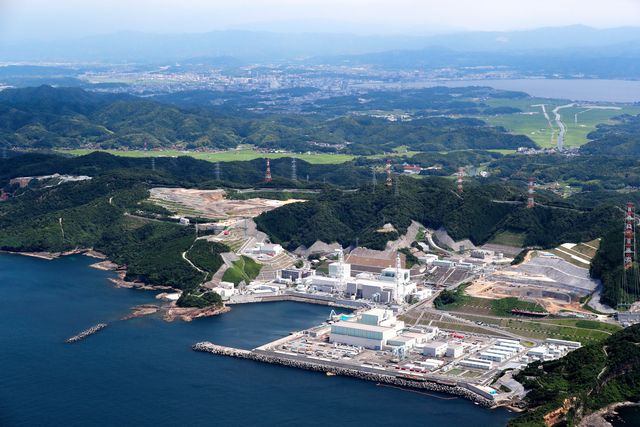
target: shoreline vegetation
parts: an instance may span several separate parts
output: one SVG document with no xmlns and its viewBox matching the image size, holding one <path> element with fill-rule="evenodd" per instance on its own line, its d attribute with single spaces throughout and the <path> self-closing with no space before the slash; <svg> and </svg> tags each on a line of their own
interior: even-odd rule
<svg viewBox="0 0 640 427">
<path fill-rule="evenodd" d="M 108 271 L 115 271 L 119 279 L 108 278 L 117 288 L 123 288 L 145 290 L 154 290 L 175 291 L 175 293 L 181 293 L 184 291 L 169 286 L 149 285 L 142 283 L 124 281 L 127 271 L 125 266 L 120 266 L 108 260 L 106 255 L 91 249 L 85 249 L 77 248 L 73 250 L 54 253 L 44 252 L 26 252 L 0 251 L 0 253 L 6 253 L 33 257 L 48 260 L 52 260 L 62 257 L 60 256 L 82 255 L 102 260 L 104 261 L 89 265 L 91 267 Z M 188 307 L 178 307 L 175 300 L 170 300 L 166 298 L 167 292 L 156 295 L 156 299 L 162 299 L 166 301 L 170 301 L 169 305 L 143 305 L 130 308 L 135 312 L 130 316 L 125 317 L 119 320 L 127 320 L 135 317 L 139 317 L 154 314 L 159 311 L 165 312 L 163 318 L 168 323 L 180 317 L 183 321 L 190 321 L 196 318 L 212 316 L 223 314 L 231 311 L 231 307 L 224 305 L 220 308 L 213 306 L 204 308 Z"/>
</svg>

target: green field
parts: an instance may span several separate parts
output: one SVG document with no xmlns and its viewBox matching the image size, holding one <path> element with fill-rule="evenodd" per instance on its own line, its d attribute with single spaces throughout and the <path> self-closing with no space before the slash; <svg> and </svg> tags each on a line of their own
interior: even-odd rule
<svg viewBox="0 0 640 427">
<path fill-rule="evenodd" d="M 353 160 L 356 156 L 350 155 L 320 154 L 312 155 L 285 153 L 273 153 L 265 154 L 249 149 L 240 149 L 242 150 L 227 151 L 218 153 L 186 152 L 174 150 L 156 151 L 130 151 L 108 150 L 98 150 L 103 152 L 107 152 L 111 154 L 126 157 L 147 157 L 170 156 L 188 156 L 199 159 L 213 162 L 218 161 L 247 161 L 259 158 L 290 158 L 294 156 L 299 159 L 315 164 L 338 164 Z M 371 158 L 380 159 L 391 156 L 405 155 L 409 157 L 413 156 L 417 152 L 403 152 L 387 155 L 368 156 Z M 85 155 L 97 150 L 80 149 L 69 151 L 73 155 Z"/>
<path fill-rule="evenodd" d="M 555 115 L 551 112 L 555 107 L 569 104 L 564 101 L 491 99 L 484 102 L 491 107 L 502 107 L 506 106 L 519 108 L 524 112 L 530 112 L 535 113 L 530 115 L 526 114 L 504 115 L 492 117 L 480 116 L 478 118 L 496 126 L 502 126 L 516 134 L 526 135 L 543 147 L 556 147 L 559 128 L 555 122 Z M 609 118 L 623 114 L 630 114 L 635 115 L 640 114 L 640 107 L 627 105 L 598 104 L 598 106 L 612 106 L 619 107 L 619 110 L 607 110 L 579 108 L 575 107 L 560 109 L 561 119 L 566 128 L 564 146 L 580 146 L 588 142 L 586 135 L 593 130 L 597 124 L 609 122 Z M 542 107 L 532 107 L 532 105 L 544 104 L 551 121 L 551 126 L 542 113 Z"/>
<path fill-rule="evenodd" d="M 496 236 L 486 243 L 519 248 L 523 246 L 526 233 L 515 233 L 508 231 L 504 231 Z"/>
<path fill-rule="evenodd" d="M 465 306 L 458 310 L 456 315 L 475 322 L 482 322 L 486 324 L 494 324 L 504 331 L 514 333 L 524 337 L 542 340 L 547 338 L 566 339 L 587 343 L 595 340 L 600 341 L 605 339 L 617 331 L 621 329 L 619 326 L 607 323 L 576 319 L 553 319 L 543 320 L 515 319 L 486 317 L 476 312 L 479 310 L 466 310 L 470 307 Z M 462 311 L 466 312 L 471 311 L 476 311 L 472 314 L 461 314 Z"/>
</svg>

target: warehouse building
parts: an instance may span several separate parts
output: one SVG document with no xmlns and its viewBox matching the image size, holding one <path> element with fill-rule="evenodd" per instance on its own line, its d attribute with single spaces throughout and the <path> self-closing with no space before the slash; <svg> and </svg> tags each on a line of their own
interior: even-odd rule
<svg viewBox="0 0 640 427">
<path fill-rule="evenodd" d="M 493 369 L 493 362 L 488 360 L 484 360 L 473 358 L 468 359 L 459 361 L 459 365 L 461 366 L 478 369 L 490 370 Z"/>
<path fill-rule="evenodd" d="M 442 341 L 433 341 L 423 346 L 423 355 L 429 357 L 441 357 L 445 356 L 447 349 L 447 343 Z"/>
<path fill-rule="evenodd" d="M 492 352 L 487 351 L 485 352 L 480 353 L 480 357 L 482 360 L 486 360 L 494 362 L 501 363 L 506 359 L 505 355 L 496 353 L 492 353 Z"/>
<path fill-rule="evenodd" d="M 563 340 L 548 338 L 546 340 L 547 345 L 548 344 L 552 344 L 576 348 L 580 348 L 581 347 L 581 343 L 572 341 Z"/>
</svg>

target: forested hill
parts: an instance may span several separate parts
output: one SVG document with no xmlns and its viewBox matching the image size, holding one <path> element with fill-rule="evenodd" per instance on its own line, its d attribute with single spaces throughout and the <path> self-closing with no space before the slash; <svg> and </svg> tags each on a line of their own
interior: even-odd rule
<svg viewBox="0 0 640 427">
<path fill-rule="evenodd" d="M 446 151 L 472 148 L 479 149 L 515 149 L 519 147 L 536 147 L 535 143 L 524 135 L 511 135 L 489 127 L 483 121 L 470 119 L 405 122 L 391 122 L 371 117 L 347 117 L 327 121 L 325 117 L 279 116 L 264 116 L 258 119 L 243 118 L 238 115 L 231 116 L 197 108 L 183 108 L 173 105 L 162 104 L 129 96 L 92 94 L 77 88 L 54 88 L 42 86 L 38 88 L 7 90 L 0 92 L 0 147 L 45 148 L 76 148 L 89 145 L 109 149 L 125 147 L 141 149 L 146 141 L 148 148 L 176 146 L 182 148 L 231 148 L 241 143 L 266 148 L 281 148 L 298 152 L 317 151 L 343 152 L 366 155 L 387 152 L 402 145 L 416 151 Z"/>
<path fill-rule="evenodd" d="M 300 245 L 311 246 L 317 239 L 329 243 L 339 241 L 344 247 L 358 240 L 360 245 L 374 249 L 383 249 L 388 241 L 396 239 L 407 231 L 412 219 L 434 229 L 444 226 L 454 240 L 470 239 L 476 245 L 483 244 L 502 232 L 525 233 L 524 246 L 551 248 L 565 242 L 575 242 L 588 241 L 598 237 L 613 227 L 621 217 L 617 210 L 607 206 L 585 212 L 569 209 L 555 209 L 538 206 L 528 210 L 524 204 L 497 203 L 493 201 L 525 201 L 526 195 L 525 190 L 505 184 L 492 184 L 481 186 L 467 186 L 461 198 L 455 194 L 455 183 L 442 177 L 417 181 L 410 179 L 401 180 L 399 196 L 395 197 L 393 187 L 377 186 L 375 193 L 370 185 L 364 186 L 356 193 L 346 193 L 335 191 L 324 192 L 318 199 L 306 203 L 287 205 L 261 215 L 255 219 L 260 229 L 268 233 L 272 240 L 292 249 Z M 392 224 L 398 232 L 378 232 L 384 222 Z M 546 200 L 541 194 L 538 201 Z"/>
<path fill-rule="evenodd" d="M 265 182 L 266 159 L 261 158 L 248 161 L 220 162 L 220 181 L 216 181 L 216 171 L 214 163 L 187 156 L 178 157 L 155 157 L 156 177 L 162 177 L 173 186 L 196 187 L 207 189 L 217 188 L 221 186 L 236 188 L 255 186 L 270 188 L 323 188 L 325 183 L 350 187 L 357 186 L 371 180 L 371 170 L 356 165 L 352 162 L 335 165 L 309 163 L 297 158 L 297 173 L 301 179 L 297 181 L 291 180 L 291 158 L 270 159 L 273 181 Z M 0 159 L 0 188 L 5 187 L 13 177 L 36 176 L 50 175 L 55 173 L 96 176 L 115 169 L 130 168 L 141 168 L 151 170 L 151 162 L 150 158 L 123 157 L 101 152 L 94 152 L 84 156 L 68 157 L 58 155 L 31 153 L 7 159 Z M 384 162 L 377 160 L 379 165 Z"/>
<path fill-rule="evenodd" d="M 530 364 L 513 378 L 522 383 L 526 389 L 532 389 L 524 399 L 536 410 L 521 415 L 508 423 L 509 427 L 545 427 L 550 425 L 544 417 L 558 410 L 554 425 L 578 425 L 585 416 L 614 403 L 630 401 L 637 402 L 640 398 L 640 325 L 637 324 L 616 333 L 602 343 L 594 343 L 573 351 L 561 359 L 542 363 L 536 362 Z"/>
<path fill-rule="evenodd" d="M 440 177 L 398 177 L 398 197 L 393 186 L 371 185 L 369 165 L 313 165 L 299 160 L 298 176 L 309 174 L 309 180 L 290 181 L 290 159 L 276 159 L 272 164 L 273 181 L 264 183 L 264 158 L 246 162 L 221 163 L 221 181 L 217 181 L 214 163 L 188 157 L 156 158 L 156 170 L 151 170 L 150 159 L 120 157 L 98 152 L 85 156 L 72 158 L 56 155 L 28 154 L 8 159 L 0 159 L 0 188 L 11 197 L 0 203 L 0 250 L 57 252 L 77 248 L 94 248 L 107 254 L 114 262 L 127 265 L 130 279 L 138 279 L 151 284 L 177 287 L 190 291 L 204 280 L 204 275 L 193 271 L 181 256 L 192 246 L 194 234 L 186 228 L 173 225 L 166 210 L 145 201 L 152 187 L 180 187 L 205 189 L 258 187 L 271 188 L 313 188 L 317 193 L 305 195 L 310 201 L 286 205 L 256 217 L 255 222 L 272 240 L 291 249 L 303 244 L 309 246 L 319 239 L 328 243 L 337 241 L 346 246 L 356 242 L 372 249 L 381 249 L 407 231 L 413 219 L 432 229 L 444 226 L 455 240 L 469 239 L 477 246 L 506 231 L 522 235 L 524 246 L 550 248 L 566 242 L 583 242 L 605 235 L 603 250 L 609 250 L 608 232 L 620 226 L 622 213 L 610 205 L 577 209 L 552 192 L 536 191 L 536 208 L 526 209 L 526 186 L 508 181 L 466 180 L 464 194 L 456 194 L 454 180 Z M 50 175 L 55 173 L 90 175 L 91 180 L 46 187 L 49 183 L 33 180 L 24 188 L 9 183 L 10 179 L 22 176 Z M 163 222 L 144 223 L 124 215 L 125 212 L 161 218 Z M 378 232 L 384 223 L 392 223 L 395 232 Z M 220 260 L 214 257 L 206 265 L 216 266 Z M 211 248 L 197 248 L 205 252 Z"/>
<path fill-rule="evenodd" d="M 603 154 L 626 157 L 637 157 L 640 153 L 640 116 L 623 115 L 611 118 L 621 120 L 616 124 L 600 124 L 596 125 L 596 130 L 589 133 L 586 138 L 594 140 L 582 146 L 580 149 L 582 153 L 593 155 Z"/>
</svg>

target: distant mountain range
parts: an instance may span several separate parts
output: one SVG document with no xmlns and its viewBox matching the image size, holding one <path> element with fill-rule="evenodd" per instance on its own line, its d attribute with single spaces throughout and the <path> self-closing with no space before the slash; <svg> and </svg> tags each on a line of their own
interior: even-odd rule
<svg viewBox="0 0 640 427">
<path fill-rule="evenodd" d="M 612 48 L 619 55 L 637 57 L 640 50 L 640 27 L 624 27 L 609 29 L 597 29 L 580 25 L 564 27 L 554 27 L 523 31 L 495 32 L 460 32 L 427 36 L 395 35 L 370 35 L 364 36 L 348 33 L 313 33 L 309 32 L 289 33 L 237 30 L 216 31 L 202 34 L 176 34 L 162 35 L 128 31 L 82 38 L 73 40 L 30 43 L 0 43 L 0 62 L 94 62 L 113 63 L 134 62 L 139 64 L 175 61 L 202 56 L 231 56 L 243 61 L 252 62 L 284 61 L 318 57 L 371 54 L 392 51 L 432 50 L 436 48 L 458 52 L 484 52 L 510 54 L 560 54 L 568 49 L 583 56 L 610 56 Z"/>
</svg>

